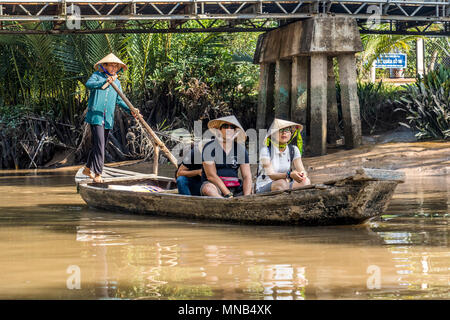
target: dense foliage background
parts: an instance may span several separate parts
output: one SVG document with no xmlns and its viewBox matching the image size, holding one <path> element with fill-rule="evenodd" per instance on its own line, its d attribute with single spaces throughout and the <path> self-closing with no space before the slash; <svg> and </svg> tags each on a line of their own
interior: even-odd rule
<svg viewBox="0 0 450 320">
<path fill-rule="evenodd" d="M 204 120 L 205 124 L 209 119 L 234 113 L 245 127 L 254 127 L 256 110 L 259 67 L 251 63 L 258 35 L 254 33 L 243 34 L 194 33 L 190 34 L 101 34 L 52 36 L 42 35 L 0 36 L 0 146 L 3 156 L 0 162 L 0 168 L 17 166 L 21 163 L 31 164 L 32 157 L 36 153 L 35 163 L 45 164 L 58 146 L 74 150 L 70 162 L 84 161 L 89 144 L 89 135 L 83 123 L 88 96 L 84 84 L 92 73 L 94 63 L 112 51 L 130 67 L 119 76 L 125 93 L 134 106 L 139 108 L 148 123 L 159 130 L 178 128 L 192 129 L 194 120 Z M 139 131 L 133 119 L 118 112 L 111 143 L 107 150 L 106 160 L 123 160 L 144 156 L 151 156 L 150 148 L 140 138 Z M 51 136 L 57 139 L 58 143 L 48 143 Z M 36 150 L 41 141 L 40 150 Z M 90 22 L 95 27 L 96 22 Z"/>
<path fill-rule="evenodd" d="M 130 67 L 119 76 L 127 97 L 141 112 L 148 123 L 159 132 L 180 128 L 192 129 L 194 120 L 203 120 L 205 129 L 208 119 L 234 114 L 245 128 L 255 128 L 258 88 L 259 66 L 251 63 L 259 33 L 237 33 L 231 34 L 211 33 L 173 34 L 95 34 L 73 35 L 1 35 L 0 40 L 0 168 L 22 168 L 56 164 L 71 164 L 84 162 L 90 146 L 90 132 L 84 122 L 88 96 L 84 84 L 92 73 L 94 63 L 112 51 Z M 367 83 L 371 63 L 380 53 L 402 50 L 411 54 L 417 37 L 361 35 L 365 50 L 357 55 L 358 89 L 363 133 L 368 134 L 396 127 L 400 121 L 420 132 L 419 138 L 449 138 L 450 127 L 448 89 L 438 89 L 441 84 L 446 88 L 450 74 L 445 64 L 450 52 L 448 38 L 426 39 L 434 46 L 428 46 L 426 72 L 432 76 L 409 87 L 396 87 L 382 83 Z M 106 161 L 148 158 L 152 156 L 152 147 L 133 118 L 117 110 L 114 130 L 106 151 Z M 91 28 L 98 28 L 97 21 L 87 22 Z M 438 122 L 433 120 L 436 113 L 440 117 Z M 338 104 L 339 100 L 339 84 L 337 84 Z M 377 70 L 378 76 L 386 71 Z M 420 110 L 433 110 L 427 114 Z M 103 28 L 112 27 L 104 23 Z M 427 85 L 432 82 L 438 85 Z"/>
</svg>

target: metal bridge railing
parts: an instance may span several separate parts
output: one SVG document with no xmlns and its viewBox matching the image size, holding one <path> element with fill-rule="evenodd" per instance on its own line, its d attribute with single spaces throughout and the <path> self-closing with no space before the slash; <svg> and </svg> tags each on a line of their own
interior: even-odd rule
<svg viewBox="0 0 450 320">
<path fill-rule="evenodd" d="M 81 19 L 90 20 L 113 20 L 172 19 L 215 19 L 270 18 L 279 19 L 302 18 L 308 17 L 312 14 L 323 13 L 339 14 L 351 16 L 358 19 L 366 19 L 375 18 L 385 20 L 420 21 L 450 21 L 450 5 L 448 0 L 322 0 L 318 1 L 288 0 L 230 0 L 226 1 L 208 0 L 52 0 L 28 0 L 17 2 L 17 0 L 0 0 L 0 20 L 30 21 L 54 20 L 52 21 L 64 20 L 70 11 L 68 8 L 76 6 L 80 11 Z"/>
<path fill-rule="evenodd" d="M 228 0 L 224 1 L 212 0 L 40 0 L 26 0 L 18 2 L 17 0 L 0 0 L 0 31 L 13 28 L 12 24 L 25 24 L 31 22 L 54 22 L 60 24 L 69 20 L 90 21 L 110 21 L 124 24 L 129 21 L 145 22 L 158 21 L 218 20 L 227 21 L 235 25 L 243 21 L 249 21 L 250 26 L 254 20 L 263 19 L 269 19 L 280 23 L 313 17 L 319 14 L 354 17 L 361 26 L 365 22 L 404 24 L 397 28 L 401 32 L 406 23 L 410 27 L 416 25 L 420 26 L 432 23 L 444 24 L 443 30 L 450 33 L 450 0 L 444 0 Z M 263 30 L 258 27 L 254 30 Z"/>
</svg>

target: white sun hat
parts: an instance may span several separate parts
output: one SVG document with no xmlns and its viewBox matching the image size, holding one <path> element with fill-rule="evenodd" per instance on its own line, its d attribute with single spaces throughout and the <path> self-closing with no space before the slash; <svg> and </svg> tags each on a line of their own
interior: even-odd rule
<svg viewBox="0 0 450 320">
<path fill-rule="evenodd" d="M 215 119 L 208 122 L 208 127 L 213 134 L 217 137 L 220 135 L 220 127 L 225 123 L 231 124 L 235 126 L 236 126 L 237 137 L 237 141 L 240 143 L 244 143 L 246 139 L 246 135 L 244 129 L 234 115 L 230 116 L 222 117 L 221 118 Z"/>
<path fill-rule="evenodd" d="M 300 133 L 302 131 L 303 127 L 302 125 L 297 123 L 285 120 L 275 118 L 270 127 L 264 139 L 265 143 L 267 142 L 267 138 L 268 138 L 279 131 L 280 130 L 287 127 L 294 127 L 295 129 L 299 129 Z"/>
</svg>

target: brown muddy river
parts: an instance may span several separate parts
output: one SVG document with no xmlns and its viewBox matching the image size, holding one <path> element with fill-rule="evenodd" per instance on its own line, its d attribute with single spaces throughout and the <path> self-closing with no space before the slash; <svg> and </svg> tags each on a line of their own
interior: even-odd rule
<svg viewBox="0 0 450 320">
<path fill-rule="evenodd" d="M 139 216 L 89 209 L 77 193 L 74 184 L 74 171 L 0 171 L 0 299 L 269 299 L 450 299 L 450 176 L 432 176 L 408 178 L 406 183 L 399 185 L 388 209 L 383 217 L 361 226 L 320 227 L 251 226 L 193 221 L 145 216 Z"/>
</svg>

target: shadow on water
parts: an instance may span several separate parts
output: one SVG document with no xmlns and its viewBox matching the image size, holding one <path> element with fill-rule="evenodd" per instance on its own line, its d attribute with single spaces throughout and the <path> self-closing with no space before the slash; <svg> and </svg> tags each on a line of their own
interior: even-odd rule
<svg viewBox="0 0 450 320">
<path fill-rule="evenodd" d="M 0 207 L 3 213 L 0 217 L 0 222 L 4 227 L 31 226 L 44 228 L 49 232 L 73 233 L 81 226 L 95 224 L 95 229 L 112 229 L 117 233 L 130 234 L 134 232 L 148 232 L 155 233 L 160 231 L 175 234 L 190 232 L 194 234 L 208 234 L 213 237 L 217 235 L 222 236 L 239 237 L 243 241 L 251 240 L 255 242 L 259 239 L 279 241 L 337 244 L 349 243 L 357 246 L 382 245 L 384 240 L 373 231 L 371 223 L 367 223 L 363 225 L 343 226 L 320 226 L 316 227 L 288 226 L 250 225 L 231 223 L 225 223 L 167 217 L 143 215 L 134 215 L 123 213 L 113 213 L 73 203 L 61 205 L 55 204 L 39 204 L 32 208 L 33 214 L 23 213 L 23 208 Z"/>
</svg>

